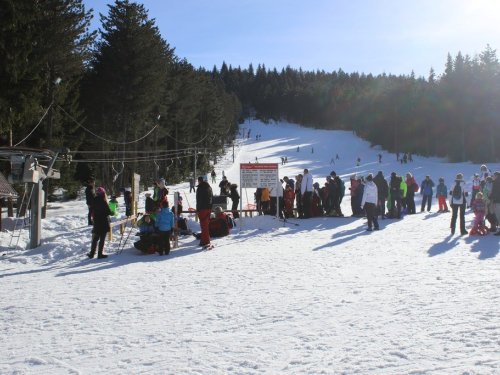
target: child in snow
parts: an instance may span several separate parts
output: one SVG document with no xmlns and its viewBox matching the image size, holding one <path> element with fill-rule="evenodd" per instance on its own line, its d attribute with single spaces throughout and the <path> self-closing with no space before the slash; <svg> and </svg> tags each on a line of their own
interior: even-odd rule
<svg viewBox="0 0 500 375">
<path fill-rule="evenodd" d="M 481 198 L 483 198 L 483 194 L 479 191 L 476 195 L 476 199 L 472 202 L 471 207 L 475 215 L 474 224 L 473 228 L 476 229 L 480 224 L 484 225 L 484 221 L 486 209 L 486 202 Z"/>
<path fill-rule="evenodd" d="M 475 200 L 477 193 L 481 192 L 480 191 L 481 186 L 481 182 L 478 174 L 476 173 L 474 176 L 472 183 L 472 190 L 471 205 L 474 200 Z"/>
<path fill-rule="evenodd" d="M 112 196 L 112 198 L 109 202 L 109 206 L 112 212 L 113 212 L 113 216 L 118 216 L 117 208 L 118 204 L 117 198 L 116 196 Z"/>
<path fill-rule="evenodd" d="M 443 178 L 439 178 L 439 183 L 436 188 L 436 197 L 438 200 L 439 208 L 438 213 L 445 212 L 449 212 L 449 210 L 446 203 L 446 199 L 448 190 L 446 185 L 444 184 L 444 180 Z"/>
</svg>

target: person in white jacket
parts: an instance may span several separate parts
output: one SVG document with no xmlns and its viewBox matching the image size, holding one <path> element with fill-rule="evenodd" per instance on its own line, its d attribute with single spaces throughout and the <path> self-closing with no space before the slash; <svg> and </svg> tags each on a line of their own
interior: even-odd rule
<svg viewBox="0 0 500 375">
<path fill-rule="evenodd" d="M 313 176 L 309 173 L 308 169 L 304 169 L 304 172 L 301 184 L 302 205 L 303 209 L 302 210 L 303 214 L 302 218 L 311 218 L 312 191 L 313 193 Z"/>
<path fill-rule="evenodd" d="M 379 225 L 375 214 L 375 210 L 377 206 L 378 196 L 378 191 L 377 187 L 373 181 L 373 176 L 371 173 L 365 179 L 366 183 L 365 183 L 361 205 L 361 208 L 365 210 L 368 222 L 368 226 L 367 231 L 372 231 L 372 223 L 374 230 L 379 230 Z"/>
<path fill-rule="evenodd" d="M 463 178 L 463 173 L 458 173 L 454 184 L 450 193 L 450 206 L 452 209 L 452 216 L 450 226 L 452 236 L 455 232 L 455 229 L 458 215 L 458 211 L 460 211 L 460 229 L 461 235 L 469 234 L 465 226 L 465 217 L 466 197 L 468 196 L 468 192 L 466 190 L 466 184 Z"/>
</svg>

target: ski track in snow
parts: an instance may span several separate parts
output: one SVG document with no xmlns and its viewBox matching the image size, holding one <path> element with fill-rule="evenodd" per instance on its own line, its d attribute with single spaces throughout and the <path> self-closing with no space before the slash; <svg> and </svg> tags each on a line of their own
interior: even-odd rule
<svg viewBox="0 0 500 375">
<path fill-rule="evenodd" d="M 11 374 L 331 374 L 500 374 L 499 247 L 497 236 L 449 236 L 450 214 L 424 213 L 393 220 L 380 220 L 381 231 L 367 233 L 365 218 L 317 218 L 290 221 L 300 226 L 284 225 L 267 216 L 241 218 L 243 227 L 235 227 L 229 237 L 212 239 L 216 245 L 212 251 L 201 251 L 194 237 L 180 237 L 180 248 L 172 250 L 169 256 L 141 255 L 133 248 L 134 230 L 121 255 L 115 255 L 121 236 L 115 227 L 113 242 L 106 244 L 105 251 L 111 256 L 104 260 L 86 259 L 90 244 L 90 227 L 86 226 L 86 206 L 82 197 L 76 201 L 52 204 L 43 223 L 42 247 L 22 251 L 28 240 L 24 237 L 15 251 L 8 248 L 10 232 L 0 233 L 2 300 L 0 312 L 0 374 Z M 293 177 L 307 167 L 322 186 L 326 175 L 333 169 L 348 183 L 350 174 L 383 171 L 387 178 L 393 170 L 400 174 L 410 170 L 419 184 L 428 173 L 435 182 L 443 176 L 450 191 L 455 174 L 463 171 L 470 188 L 471 175 L 479 170 L 478 164 L 446 164 L 440 159 L 414 156 L 415 162 L 400 166 L 393 155 L 375 148 L 348 132 L 305 129 L 291 124 L 266 125 L 254 120 L 241 126 L 252 130 L 250 139 L 238 139 L 232 164 L 232 147 L 216 166 L 217 184 L 211 185 L 217 195 L 222 169 L 231 181 L 239 184 L 239 162 L 280 162 L 280 156 L 288 156 L 288 164 L 280 167 L 280 176 Z M 195 193 L 189 194 L 188 182 L 170 187 L 170 193 L 181 192 L 186 207 L 195 205 Z M 253 190 L 242 193 L 243 205 L 253 202 Z M 344 197 L 343 212 L 350 215 L 350 199 Z M 189 228 L 199 231 L 199 225 L 189 216 Z M 337 152 L 341 158 L 335 166 L 328 163 Z M 4 219 L 4 229 L 12 225 L 10 219 Z M 361 157 L 362 165 L 356 168 L 356 157 Z M 474 217 L 469 211 L 466 216 L 468 224 Z M 378 163 L 378 153 L 383 154 L 383 163 Z M 433 210 L 437 211 L 437 200 L 433 198 Z M 419 212 L 420 195 L 415 198 Z M 260 141 L 254 141 L 257 134 L 263 135 Z"/>
</svg>

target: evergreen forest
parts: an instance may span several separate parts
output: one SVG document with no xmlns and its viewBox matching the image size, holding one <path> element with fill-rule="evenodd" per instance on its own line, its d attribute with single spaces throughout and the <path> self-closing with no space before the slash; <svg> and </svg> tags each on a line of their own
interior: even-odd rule
<svg viewBox="0 0 500 375">
<path fill-rule="evenodd" d="M 161 176 L 171 184 L 190 177 L 194 170 L 207 173 L 238 135 L 238 125 L 251 115 L 265 122 L 289 121 L 307 127 L 353 131 L 362 138 L 391 152 L 411 152 L 418 155 L 447 157 L 450 162 L 490 162 L 499 160 L 500 150 L 496 145 L 500 137 L 500 66 L 494 49 L 487 45 L 483 52 L 473 56 L 443 52 L 443 74 L 437 76 L 431 67 L 427 77 L 416 77 L 412 71 L 406 75 L 350 73 L 342 71 L 306 71 L 288 66 L 279 71 L 262 63 L 246 68 L 228 66 L 225 62 L 211 70 L 193 67 L 188 61 L 177 56 L 175 50 L 163 37 L 143 4 L 119 0 L 108 6 L 108 13 L 100 17 L 99 31 L 90 31 L 93 9 L 85 9 L 82 0 L 0 0 L 0 146 L 70 150 L 71 162 L 57 162 L 55 167 L 61 170 L 61 179 L 56 184 L 74 195 L 90 177 L 115 194 L 130 182 L 132 173 L 140 173 L 143 186 L 149 186 Z M 9 162 L 0 162 L 0 169 L 6 176 L 9 172 Z"/>
</svg>

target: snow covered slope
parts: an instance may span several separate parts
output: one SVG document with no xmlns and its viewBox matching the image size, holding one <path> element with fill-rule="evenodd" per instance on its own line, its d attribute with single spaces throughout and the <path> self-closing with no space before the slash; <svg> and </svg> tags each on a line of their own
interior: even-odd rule
<svg viewBox="0 0 500 375">
<path fill-rule="evenodd" d="M 129 240 L 120 256 L 115 254 L 121 237 L 116 229 L 114 242 L 106 244 L 107 260 L 86 259 L 90 244 L 90 227 L 86 226 L 85 200 L 52 204 L 43 223 L 43 245 L 35 250 L 7 249 L 10 232 L 0 233 L 0 277 L 2 293 L 0 315 L 0 374 L 297 374 L 500 374 L 499 249 L 498 237 L 454 236 L 449 235 L 450 214 L 424 213 L 393 220 L 380 220 L 380 232 L 367 232 L 365 219 L 314 218 L 276 229 L 274 218 L 264 216 L 243 218 L 243 231 L 235 228 L 229 237 L 213 240 L 216 245 L 212 251 L 201 251 L 194 237 L 180 238 L 180 247 L 171 251 L 170 256 L 140 255 Z M 254 120 L 241 126 L 252 129 L 250 138 L 237 140 L 233 165 L 232 148 L 216 166 L 218 175 L 215 193 L 223 170 L 231 182 L 239 183 L 239 162 L 280 162 L 285 155 L 289 163 L 280 167 L 280 176 L 293 177 L 307 168 L 321 185 L 332 169 L 346 181 L 354 173 L 366 175 L 381 170 L 386 174 L 412 172 L 419 184 L 428 173 L 435 182 L 442 176 L 450 189 L 456 173 L 463 172 L 469 184 L 479 165 L 449 164 L 440 159 L 414 156 L 414 163 L 398 164 L 395 155 L 371 147 L 350 132 L 305 129 L 291 124 L 266 125 Z M 186 207 L 195 205 L 195 198 L 186 182 L 170 188 L 170 193 L 181 192 Z M 253 190 L 243 191 L 243 204 L 253 203 Z M 344 212 L 351 214 L 349 198 L 343 201 Z M 199 225 L 190 217 L 189 227 L 198 231 Z M 334 165 L 329 162 L 338 153 L 340 158 Z M 432 211 L 437 211 L 437 202 L 434 198 Z M 466 217 L 469 223 L 473 217 L 469 212 Z M 417 211 L 421 199 L 417 194 Z M 384 156 L 378 164 L 378 153 Z"/>
</svg>

